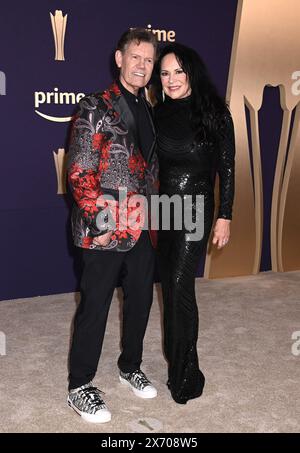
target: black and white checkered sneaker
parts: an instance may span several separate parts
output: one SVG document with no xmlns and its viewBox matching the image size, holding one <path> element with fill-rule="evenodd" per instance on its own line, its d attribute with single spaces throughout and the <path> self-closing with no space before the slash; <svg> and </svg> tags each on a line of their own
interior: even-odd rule
<svg viewBox="0 0 300 453">
<path fill-rule="evenodd" d="M 93 386 L 92 382 L 91 382 L 75 389 L 70 390 L 67 399 L 68 405 L 72 408 L 85 420 L 92 423 L 103 423 L 111 421 L 111 414 L 107 408 L 105 403 L 101 396 L 103 393 L 98 388 Z"/>
<path fill-rule="evenodd" d="M 135 395 L 145 399 L 149 398 L 153 398 L 157 396 L 157 391 L 155 387 L 151 383 L 144 373 L 140 369 L 130 373 L 125 373 L 121 371 L 119 377 L 121 383 L 131 388 Z"/>
</svg>

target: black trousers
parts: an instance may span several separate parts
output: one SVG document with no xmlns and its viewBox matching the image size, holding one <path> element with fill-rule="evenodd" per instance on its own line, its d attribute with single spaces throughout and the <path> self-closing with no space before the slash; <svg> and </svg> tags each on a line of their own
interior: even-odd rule
<svg viewBox="0 0 300 453">
<path fill-rule="evenodd" d="M 82 249 L 83 271 L 81 282 L 81 301 L 75 316 L 73 337 L 69 359 L 69 389 L 77 388 L 91 381 L 95 376 L 100 358 L 108 314 L 114 290 L 120 280 L 124 296 L 123 309 L 123 323 L 121 344 L 122 350 L 117 363 L 122 372 L 131 372 L 139 368 L 142 361 L 143 341 L 153 297 L 153 285 L 155 254 L 147 231 L 143 231 L 136 245 L 129 252 L 119 252 Z"/>
</svg>

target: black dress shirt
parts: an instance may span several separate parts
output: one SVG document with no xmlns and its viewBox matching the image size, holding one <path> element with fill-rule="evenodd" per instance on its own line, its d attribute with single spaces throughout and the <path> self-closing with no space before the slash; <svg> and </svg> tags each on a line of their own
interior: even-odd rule
<svg viewBox="0 0 300 453">
<path fill-rule="evenodd" d="M 154 139 L 153 135 L 153 131 L 150 118 L 150 113 L 147 106 L 144 98 L 142 98 L 142 94 L 139 92 L 138 96 L 136 96 L 125 88 L 119 80 L 118 85 L 133 115 L 135 121 L 138 141 L 138 145 L 140 149 L 145 160 L 147 160 L 150 149 Z"/>
</svg>

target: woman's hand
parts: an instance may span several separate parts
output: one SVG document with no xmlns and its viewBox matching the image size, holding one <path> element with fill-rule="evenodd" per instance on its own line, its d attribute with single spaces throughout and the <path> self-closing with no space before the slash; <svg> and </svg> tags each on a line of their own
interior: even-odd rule
<svg viewBox="0 0 300 453">
<path fill-rule="evenodd" d="M 230 224 L 231 220 L 220 218 L 218 218 L 215 225 L 214 230 L 214 234 L 212 242 L 214 245 L 217 244 L 217 248 L 220 249 L 226 245 L 229 240 L 230 234 Z"/>
</svg>

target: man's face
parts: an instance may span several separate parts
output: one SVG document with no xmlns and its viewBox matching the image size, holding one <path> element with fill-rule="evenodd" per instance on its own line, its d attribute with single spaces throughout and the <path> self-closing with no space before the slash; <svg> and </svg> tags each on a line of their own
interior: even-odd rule
<svg viewBox="0 0 300 453">
<path fill-rule="evenodd" d="M 116 63 L 120 70 L 120 80 L 124 87 L 133 94 L 137 95 L 139 89 L 147 85 L 150 79 L 153 69 L 155 52 L 154 47 L 151 43 L 145 42 L 140 42 L 138 45 L 137 42 L 131 42 L 126 48 L 123 53 L 119 50 L 116 51 L 115 56 Z"/>
</svg>

